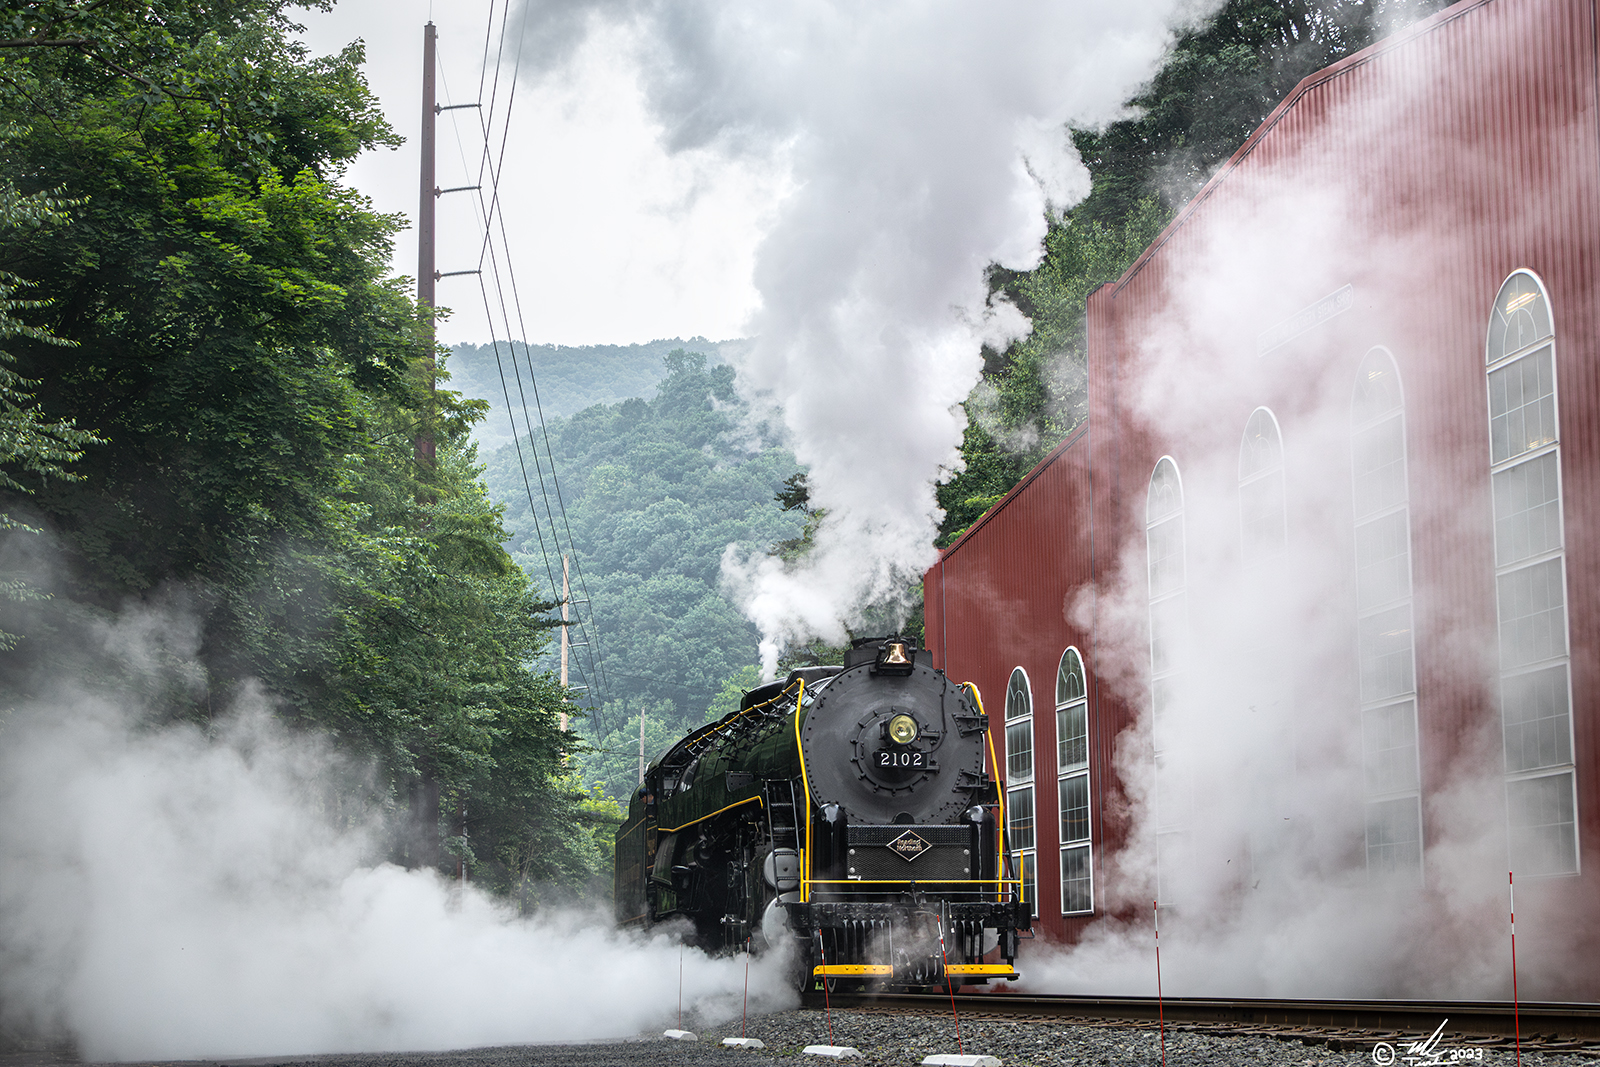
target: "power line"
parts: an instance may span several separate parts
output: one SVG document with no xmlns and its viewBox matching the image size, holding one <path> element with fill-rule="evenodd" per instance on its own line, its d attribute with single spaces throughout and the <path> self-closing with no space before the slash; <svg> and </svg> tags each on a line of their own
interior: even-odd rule
<svg viewBox="0 0 1600 1067">
<path fill-rule="evenodd" d="M 496 209 L 501 233 L 501 246 L 505 252 L 507 278 L 511 286 L 513 301 L 517 312 L 518 332 L 524 339 L 524 355 L 528 362 L 530 384 L 534 393 L 535 408 L 538 412 L 540 430 L 544 440 L 546 455 L 550 463 L 552 479 L 569 546 L 574 545 L 563 497 L 555 471 L 554 456 L 533 370 L 531 350 L 526 344 L 527 328 L 520 302 L 520 295 L 510 254 L 509 238 L 505 226 L 505 215 L 499 196 L 499 181 L 504 169 L 504 158 L 509 140 L 510 115 L 515 99 L 525 34 L 519 31 L 516 58 L 513 66 L 511 90 L 507 101 L 505 117 L 502 121 L 502 141 L 498 158 L 490 169 L 493 194 L 490 206 L 486 214 L 486 230 L 494 225 Z M 520 372 L 516 359 L 515 342 L 508 343 L 524 411 L 524 424 L 529 427 L 531 440 L 532 421 L 528 414 L 526 396 L 522 389 Z M 504 294 L 501 284 L 497 259 L 493 254 L 491 233 L 485 233 L 484 246 L 489 252 L 503 315 L 505 311 Z M 555 532 L 554 518 L 535 448 L 536 471 L 540 472 L 541 492 L 545 499 L 547 519 L 551 526 L 552 539 L 559 543 L 559 535 Z M 591 666 L 597 673 L 602 686 L 609 692 L 609 681 L 605 673 L 603 656 L 596 660 L 594 652 L 589 652 Z M 580 588 L 588 599 L 586 580 L 581 561 L 574 550 L 573 558 Z M 487 157 L 492 128 L 485 125 L 485 156 Z M 503 57 L 505 22 L 504 16 L 502 22 L 502 44 L 500 53 Z M 595 647 L 599 646 L 597 628 L 592 639 Z M 508 337 L 513 333 L 507 320 Z M 480 270 L 482 266 L 482 252 L 480 252 Z M 527 12 L 524 8 L 523 18 L 525 22 Z M 505 10 L 509 11 L 509 0 Z"/>
<path fill-rule="evenodd" d="M 514 336 L 500 270 L 500 251 L 504 252 L 506 277 L 510 281 L 519 329 L 526 338 L 526 326 L 520 303 L 502 210 L 500 216 L 501 251 L 493 248 L 494 214 L 501 208 L 499 182 L 509 138 L 510 117 L 515 98 L 522 51 L 522 34 L 519 38 L 502 125 L 501 147 L 497 159 L 492 154 L 493 124 L 498 107 L 498 89 L 503 65 L 510 4 L 507 0 L 501 11 L 500 38 L 492 82 L 488 77 L 489 46 L 494 34 L 495 9 L 491 1 L 486 27 L 482 68 L 480 72 L 479 111 L 483 148 L 478 167 L 478 212 L 483 229 L 478 271 L 480 292 L 491 333 L 491 340 L 528 503 L 530 516 L 551 587 L 556 588 L 550 548 L 561 549 L 561 538 L 553 518 L 559 507 L 569 552 L 576 568 L 582 603 L 590 607 L 590 597 L 567 517 L 552 448 L 542 410 L 529 346 L 523 341 L 540 429 L 550 470 L 550 485 L 554 487 L 556 504 L 553 508 L 538 451 L 516 352 L 516 342 L 508 339 L 507 344 L 533 457 L 551 537 L 548 544 L 533 495 L 509 387 L 499 349 L 499 342 L 493 338 L 495 318 L 482 268 L 486 256 L 494 279 L 501 320 L 505 325 L 508 338 Z M 579 678 L 587 684 L 569 687 L 585 692 L 598 727 L 600 710 L 594 703 L 594 684 L 597 680 L 602 690 L 601 708 L 609 684 L 590 610 L 587 624 L 580 612 L 572 621 L 578 626 L 588 670 L 579 663 Z M 456 137 L 463 168 L 467 169 L 465 148 L 456 125 Z M 481 186 L 487 174 L 492 192 L 487 204 Z M 489 89 L 488 107 L 481 107 L 485 82 Z"/>
<path fill-rule="evenodd" d="M 504 213 L 501 209 L 499 180 L 504 168 L 504 156 L 508 145 L 511 110 L 514 104 L 520 69 L 521 46 L 520 37 L 504 116 L 502 120 L 502 141 L 498 158 L 491 158 L 492 128 L 487 122 L 483 131 L 485 140 L 484 165 L 480 165 L 480 173 L 488 172 L 492 192 L 490 200 L 484 211 L 486 226 L 479 259 L 480 272 L 487 256 L 508 338 L 519 332 L 526 338 L 525 322 L 520 331 L 513 331 L 509 318 L 500 266 L 500 255 L 493 245 L 493 229 L 495 213 L 499 210 L 501 229 L 501 250 L 505 253 L 506 273 L 514 282 L 514 271 L 510 254 L 509 241 L 504 228 Z M 559 546 L 561 538 L 555 528 L 550 500 L 550 488 L 544 477 L 544 464 L 539 461 L 537 445 L 533 438 L 533 421 L 529 411 L 519 363 L 516 356 L 516 341 L 507 342 L 524 417 L 524 424 L 529 430 L 529 443 L 534 452 L 535 472 L 539 480 L 552 542 Z M 595 674 L 601 674 L 600 681 L 604 686 L 603 668 L 597 670 L 593 650 L 593 634 L 591 640 L 585 642 L 585 656 L 589 661 L 591 680 Z M 559 486 L 555 473 L 553 452 L 549 447 L 548 435 L 540 406 L 540 426 L 545 429 L 546 456 L 551 468 L 551 482 Z M 534 521 L 542 547 L 544 542 L 543 529 L 539 525 L 538 512 L 531 498 L 531 486 L 527 486 L 530 502 L 530 517 Z M 524 354 L 529 356 L 529 369 L 537 403 L 537 385 L 530 356 L 524 339 Z M 501 45 L 496 63 L 503 61 L 506 19 L 503 15 Z M 577 568 L 585 599 L 588 595 L 579 559 Z M 546 553 L 545 563 L 553 584 L 553 565 Z M 496 92 L 499 79 L 497 70 L 495 81 Z M 506 388 L 508 407 L 511 402 Z M 515 435 L 514 415 L 511 420 Z M 568 544 L 573 544 L 569 531 Z M 498 344 L 495 349 L 498 362 Z M 502 383 L 505 388 L 502 368 Z M 484 286 L 486 304 L 487 292 Z"/>
</svg>

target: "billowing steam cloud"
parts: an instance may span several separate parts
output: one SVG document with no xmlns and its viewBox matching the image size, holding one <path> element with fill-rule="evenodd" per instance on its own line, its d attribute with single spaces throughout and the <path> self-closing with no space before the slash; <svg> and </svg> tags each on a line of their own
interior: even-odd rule
<svg viewBox="0 0 1600 1067">
<path fill-rule="evenodd" d="M 156 724 L 158 702 L 133 707 L 128 692 L 158 693 L 189 682 L 193 631 L 170 614 L 134 613 L 90 637 L 99 676 L 122 695 L 68 688 L 11 710 L 0 736 L 0 1019 L 12 1033 L 71 1039 L 91 1059 L 163 1059 L 366 1050 L 415 1050 L 622 1036 L 675 1023 L 681 949 L 671 937 L 640 938 L 614 931 L 607 915 L 548 915 L 524 921 L 481 893 L 380 862 L 383 830 L 361 802 L 362 776 L 312 739 L 289 736 L 272 721 L 262 697 L 247 697 L 208 730 Z M 737 1017 L 745 976 L 741 959 L 711 959 L 690 949 L 683 958 L 683 1006 L 708 1018 Z M 751 972 L 751 1010 L 788 1006 L 778 964 L 758 962 Z"/>
<path fill-rule="evenodd" d="M 817 636 L 838 640 L 865 605 L 896 599 L 931 562 L 937 521 L 933 482 L 958 465 L 964 401 L 979 377 L 981 341 L 1001 342 L 1027 329 L 1015 308 L 985 306 L 984 267 L 992 261 L 1023 267 L 1037 261 L 1047 202 L 1064 208 L 1087 192 L 1087 176 L 1066 143 L 1064 122 L 1107 118 L 1152 69 L 1168 36 L 1172 0 L 1139 0 L 1125 4 L 1010 2 L 984 4 L 718 3 L 597 2 L 527 5 L 528 28 L 541 72 L 555 69 L 587 39 L 628 40 L 668 147 L 774 160 L 789 168 L 792 187 L 757 252 L 755 280 L 763 305 L 748 326 L 757 343 L 740 365 L 741 389 L 780 412 L 797 457 L 810 468 L 811 503 L 828 511 L 812 555 L 797 567 L 729 550 L 723 574 L 763 633 L 762 652 L 769 671 L 785 643 Z"/>
</svg>

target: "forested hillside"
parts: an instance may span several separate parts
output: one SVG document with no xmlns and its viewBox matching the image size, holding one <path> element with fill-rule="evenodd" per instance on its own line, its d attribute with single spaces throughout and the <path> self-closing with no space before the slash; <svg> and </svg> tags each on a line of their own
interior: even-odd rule
<svg viewBox="0 0 1600 1067">
<path fill-rule="evenodd" d="M 727 545 L 737 542 L 761 550 L 800 533 L 804 516 L 783 510 L 773 497 L 797 468 L 792 454 L 774 445 L 770 430 L 746 423 L 747 410 L 733 389 L 734 370 L 725 364 L 708 366 L 705 355 L 678 350 L 662 361 L 666 374 L 653 398 L 596 406 L 549 425 L 551 444 L 604 658 L 605 703 L 587 736 L 613 758 L 584 763 L 613 797 L 625 797 L 637 781 L 638 715 L 645 713 L 647 756 L 700 721 L 730 678 L 754 686 L 757 633 L 720 591 L 720 564 Z M 532 524 L 517 450 L 507 445 L 490 456 L 486 478 L 494 498 L 507 502 L 506 524 L 516 532 L 508 547 L 530 573 L 544 575 L 547 562 Z M 560 560 L 548 561 L 559 581 Z"/>
<path fill-rule="evenodd" d="M 649 397 L 666 373 L 663 358 L 673 350 L 684 347 L 706 354 L 711 362 L 725 362 L 724 349 L 744 344 L 738 341 L 716 343 L 697 338 L 658 340 L 643 344 L 567 346 L 504 341 L 479 345 L 462 343 L 452 346 L 447 362 L 451 388 L 466 397 L 484 400 L 488 406 L 485 416 L 472 431 L 484 454 L 510 442 L 512 433 L 506 398 L 509 393 L 517 427 L 523 427 L 523 400 L 536 421 L 538 416 L 529 369 L 536 378 L 539 407 L 546 418 L 565 418 L 596 404 L 614 404 L 633 397 Z"/>
<path fill-rule="evenodd" d="M 362 79 L 360 46 L 323 60 L 306 55 L 279 0 L 164 0 L 134 5 L 43 0 L 5 6 L 0 61 L 0 508 L 0 631 L 0 712 L 90 692 L 152 724 L 188 720 L 209 729 L 241 695 L 261 691 L 289 729 L 315 732 L 377 770 L 367 802 L 401 815 L 394 858 L 449 869 L 464 855 L 476 877 L 507 890 L 531 881 L 576 889 L 605 869 L 610 830 L 588 831 L 604 814 L 561 778 L 565 739 L 554 726 L 565 696 L 549 676 L 527 667 L 549 643 L 550 590 L 537 591 L 501 546 L 506 534 L 467 447 L 477 406 L 429 389 L 429 347 L 405 280 L 386 277 L 396 219 L 378 214 L 339 178 L 345 164 L 364 149 L 395 143 Z M 99 644 L 111 620 L 144 615 L 163 652 L 152 661 Z M 419 461 L 416 439 L 436 442 L 437 462 Z"/>
<path fill-rule="evenodd" d="M 962 446 L 968 469 L 938 490 L 946 514 L 939 543 L 951 543 L 1074 429 L 1086 415 L 1084 304 L 1088 293 L 1102 283 L 1116 280 L 1179 210 L 1302 78 L 1445 6 L 1445 0 L 1227 0 L 1212 18 L 1179 33 L 1156 76 L 1127 102 L 1132 116 L 1099 129 L 1070 130 L 1074 145 L 1091 173 L 1093 191 L 1073 209 L 1050 219 L 1040 267 L 1026 273 L 990 268 L 990 297 L 1012 301 L 1033 324 L 1032 335 L 1002 351 L 986 350 L 982 382 L 966 403 L 970 421 Z"/>
</svg>

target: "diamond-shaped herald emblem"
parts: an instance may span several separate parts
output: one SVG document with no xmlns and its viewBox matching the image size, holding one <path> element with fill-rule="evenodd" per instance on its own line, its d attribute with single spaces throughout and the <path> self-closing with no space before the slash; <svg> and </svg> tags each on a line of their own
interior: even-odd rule
<svg viewBox="0 0 1600 1067">
<path fill-rule="evenodd" d="M 923 853 L 932 847 L 927 841 L 911 831 L 907 831 L 885 846 L 894 853 L 909 862 L 914 860 Z"/>
</svg>

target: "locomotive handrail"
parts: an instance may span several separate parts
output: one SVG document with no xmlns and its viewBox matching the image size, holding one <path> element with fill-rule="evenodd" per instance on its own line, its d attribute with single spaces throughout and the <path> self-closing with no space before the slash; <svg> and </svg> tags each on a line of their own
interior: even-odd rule
<svg viewBox="0 0 1600 1067">
<path fill-rule="evenodd" d="M 986 739 L 990 756 L 990 762 L 995 771 L 998 780 L 996 789 L 997 801 L 997 893 L 1001 893 L 1000 883 L 1007 868 L 1007 859 L 1005 847 L 1005 808 L 1004 799 L 1006 788 L 998 762 L 993 743 L 992 729 L 986 729 Z M 1019 902 L 1022 897 L 1021 880 L 1020 876 L 1016 880 L 1019 884 Z"/>
<path fill-rule="evenodd" d="M 720 721 L 685 739 L 682 743 L 687 748 L 708 741 L 726 729 L 732 728 L 749 715 L 762 710 L 783 699 L 793 687 L 787 687 L 767 700 L 737 711 L 724 721 Z M 797 709 L 799 697 L 803 697 L 804 679 L 796 679 L 800 690 L 797 699 Z"/>
<path fill-rule="evenodd" d="M 801 741 L 800 727 L 801 711 L 803 705 L 805 682 L 803 677 L 798 680 L 799 688 L 796 700 L 794 719 L 794 731 L 801 773 L 801 778 L 805 799 L 805 846 L 799 859 L 801 903 L 809 901 L 809 865 L 811 854 L 811 799 L 803 745 Z"/>
<path fill-rule="evenodd" d="M 713 812 L 676 827 L 657 827 L 657 831 L 663 833 L 676 833 L 700 822 L 714 817 L 734 808 L 753 802 L 764 806 L 761 796 L 753 796 L 735 802 Z"/>
<path fill-rule="evenodd" d="M 995 776 L 998 814 L 997 821 L 997 870 L 996 889 L 997 897 L 1004 894 L 1005 855 L 1005 779 L 997 758 L 993 741 L 993 731 L 982 702 L 981 694 L 975 683 L 969 681 L 963 683 L 971 692 L 985 723 L 985 735 L 989 756 L 990 766 Z M 1018 883 L 1018 902 L 1023 902 L 1022 878 L 1008 880 Z"/>
</svg>

